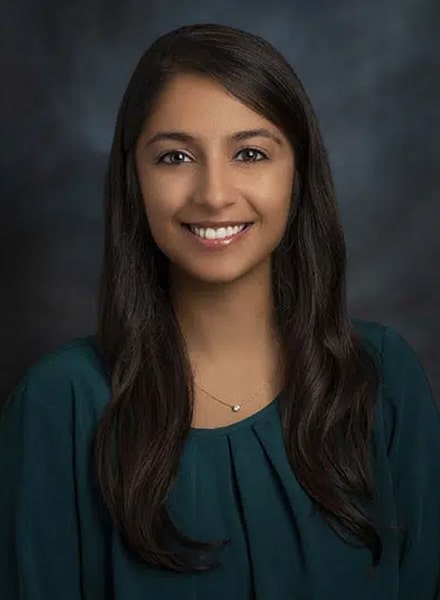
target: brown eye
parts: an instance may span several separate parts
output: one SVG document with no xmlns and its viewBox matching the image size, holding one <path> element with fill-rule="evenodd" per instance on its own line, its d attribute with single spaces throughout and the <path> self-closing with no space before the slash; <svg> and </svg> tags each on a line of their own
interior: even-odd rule
<svg viewBox="0 0 440 600">
<path fill-rule="evenodd" d="M 250 160 L 246 160 L 241 162 L 258 162 L 261 160 L 266 160 L 267 156 L 261 151 L 256 149 L 257 148 L 246 148 L 242 150 L 237 154 L 247 153 L 249 157 L 250 154 Z M 256 160 L 255 158 L 255 154 L 259 154 L 264 158 Z"/>
<path fill-rule="evenodd" d="M 168 164 L 168 165 L 175 164 L 180 164 L 184 161 L 165 161 L 164 158 L 170 156 L 189 156 L 184 153 L 185 152 L 179 151 L 171 151 L 164 154 L 158 159 L 157 163 Z"/>
</svg>

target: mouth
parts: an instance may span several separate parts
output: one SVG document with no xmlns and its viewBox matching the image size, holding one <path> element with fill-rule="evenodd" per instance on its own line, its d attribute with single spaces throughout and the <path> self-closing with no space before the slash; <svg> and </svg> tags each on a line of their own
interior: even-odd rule
<svg viewBox="0 0 440 600">
<path fill-rule="evenodd" d="M 242 223 L 246 226 L 237 233 L 221 238 L 208 238 L 202 237 L 198 235 L 193 231 L 191 229 L 190 225 L 186 223 L 181 223 L 181 226 L 188 231 L 188 233 L 192 239 L 200 245 L 206 248 L 217 249 L 228 247 L 229 245 L 234 244 L 245 237 L 247 233 L 254 223 L 255 222 Z"/>
<path fill-rule="evenodd" d="M 186 223 L 181 223 L 182 226 L 190 230 L 191 230 L 191 226 L 206 229 L 211 228 L 215 228 L 211 226 L 211 227 L 206 226 L 204 227 L 196 225 L 194 225 Z M 231 227 L 235 227 L 241 225 L 245 225 L 245 229 L 246 228 L 253 224 L 253 222 L 241 222 L 243 223 L 238 223 L 234 225 L 231 225 Z M 229 227 L 227 226 L 221 226 L 224 227 Z"/>
</svg>

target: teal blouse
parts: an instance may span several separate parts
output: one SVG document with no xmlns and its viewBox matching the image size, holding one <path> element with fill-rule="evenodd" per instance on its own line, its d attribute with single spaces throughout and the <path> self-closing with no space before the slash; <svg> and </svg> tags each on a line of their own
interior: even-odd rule
<svg viewBox="0 0 440 600">
<path fill-rule="evenodd" d="M 279 395 L 265 408 L 235 424 L 214 429 L 192 429 L 187 437 L 176 483 L 168 499 L 168 508 L 176 526 L 192 537 L 208 541 L 230 537 L 230 544 L 216 551 L 222 567 L 213 572 L 184 574 L 158 569 L 138 562 L 127 550 L 101 499 L 92 457 L 92 443 L 96 426 L 110 396 L 109 382 L 94 343 L 95 336 L 77 338 L 32 365 L 6 401 L 0 422 L 0 594 L 1 600 L 251 600 L 342 600 L 434 600 L 440 598 L 440 412 L 422 366 L 409 343 L 395 330 L 372 321 L 352 320 L 365 343 L 380 362 L 382 377 L 376 408 L 374 431 L 370 446 L 372 464 L 384 516 L 389 523 L 405 527 L 406 535 L 398 537 L 391 528 L 383 531 L 384 553 L 378 569 L 369 577 L 371 554 L 367 548 L 348 545 L 325 523 L 290 468 L 284 448 L 280 424 Z"/>
</svg>

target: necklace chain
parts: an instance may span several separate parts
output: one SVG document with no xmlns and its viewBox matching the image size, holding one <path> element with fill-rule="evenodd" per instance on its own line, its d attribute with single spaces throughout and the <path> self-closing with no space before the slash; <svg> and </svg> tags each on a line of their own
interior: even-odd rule
<svg viewBox="0 0 440 600">
<path fill-rule="evenodd" d="M 221 400 L 215 396 L 210 393 L 202 387 L 196 383 L 195 385 L 201 390 L 212 398 L 226 406 L 228 406 L 234 412 L 240 411 L 241 407 L 249 403 L 257 394 L 274 380 L 276 375 L 274 375 L 255 393 L 251 397 L 248 401 L 243 404 L 239 404 L 231 405 Z"/>
</svg>

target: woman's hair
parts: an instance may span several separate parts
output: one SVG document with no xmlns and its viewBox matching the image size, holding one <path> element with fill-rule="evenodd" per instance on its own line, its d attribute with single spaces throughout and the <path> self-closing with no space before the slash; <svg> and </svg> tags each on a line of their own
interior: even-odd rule
<svg viewBox="0 0 440 600">
<path fill-rule="evenodd" d="M 162 91 L 177 74 L 191 73 L 212 78 L 245 104 L 282 130 L 294 149 L 296 172 L 286 230 L 271 258 L 275 313 L 283 355 L 283 389 L 279 406 L 286 452 L 294 474 L 326 521 L 342 539 L 370 548 L 375 568 L 381 558 L 382 544 L 374 520 L 357 503 L 370 508 L 376 498 L 368 452 L 379 380 L 378 366 L 348 318 L 346 300 L 346 251 L 327 154 L 312 105 L 298 77 L 283 56 L 261 37 L 222 24 L 200 24 L 180 27 L 158 38 L 142 56 L 127 87 L 118 113 L 105 184 L 105 245 L 98 303 L 98 347 L 110 376 L 112 396 L 97 427 L 95 455 L 100 487 L 111 516 L 135 557 L 148 564 L 177 571 L 208 571 L 219 565 L 210 552 L 231 540 L 215 540 L 209 543 L 190 539 L 177 529 L 164 505 L 178 474 L 180 457 L 192 424 L 193 374 L 183 335 L 170 300 L 168 284 L 168 262 L 151 235 L 136 171 L 134 151 L 140 131 Z"/>
</svg>

